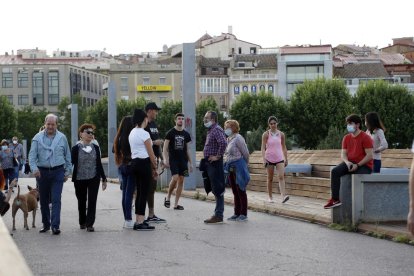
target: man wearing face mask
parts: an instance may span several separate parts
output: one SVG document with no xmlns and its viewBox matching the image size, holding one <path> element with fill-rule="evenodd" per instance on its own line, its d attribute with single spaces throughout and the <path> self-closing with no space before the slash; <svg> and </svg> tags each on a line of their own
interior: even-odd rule
<svg viewBox="0 0 414 276">
<path fill-rule="evenodd" d="M 373 167 L 373 142 L 370 136 L 361 130 L 362 120 L 358 115 L 353 114 L 346 117 L 347 129 L 349 134 L 345 135 L 342 141 L 342 147 L 341 158 L 343 162 L 334 168 L 331 173 L 331 187 L 332 197 L 324 207 L 326 209 L 334 208 L 342 204 L 339 198 L 340 184 L 340 177 L 347 174 L 371 174 Z"/>
<path fill-rule="evenodd" d="M 211 224 L 223 223 L 224 203 L 224 197 L 225 187 L 223 163 L 223 157 L 227 144 L 226 138 L 223 130 L 217 123 L 218 117 L 216 112 L 212 111 L 208 111 L 204 117 L 204 125 L 208 130 L 203 152 L 204 154 L 204 159 L 207 160 L 206 165 L 206 169 L 211 183 L 212 191 L 215 197 L 216 203 L 214 214 L 211 218 L 204 221 L 204 223 Z"/>
</svg>

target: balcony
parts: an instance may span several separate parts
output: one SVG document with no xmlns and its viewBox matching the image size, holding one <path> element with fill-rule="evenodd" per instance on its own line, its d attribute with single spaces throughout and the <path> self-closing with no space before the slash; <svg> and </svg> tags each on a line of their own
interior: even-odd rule
<svg viewBox="0 0 414 276">
<path fill-rule="evenodd" d="M 277 74 L 247 74 L 243 75 L 231 75 L 230 78 L 230 82 L 251 81 L 275 81 L 278 79 Z"/>
</svg>

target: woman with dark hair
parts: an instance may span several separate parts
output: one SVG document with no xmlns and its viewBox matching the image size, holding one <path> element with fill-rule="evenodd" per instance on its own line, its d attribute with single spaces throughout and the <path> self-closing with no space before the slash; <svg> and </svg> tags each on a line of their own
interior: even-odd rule
<svg viewBox="0 0 414 276">
<path fill-rule="evenodd" d="M 75 186 L 75 193 L 78 200 L 79 221 L 80 229 L 87 229 L 88 232 L 94 232 L 94 228 L 93 225 L 95 221 L 97 196 L 98 196 L 100 181 L 102 178 L 102 190 L 105 190 L 107 186 L 107 181 L 101 161 L 100 148 L 96 144 L 92 143 L 95 127 L 93 124 L 84 124 L 79 127 L 79 134 L 81 142 L 72 147 L 71 152 L 71 157 L 73 168 L 72 180 Z M 86 209 L 86 203 L 88 206 Z"/>
<path fill-rule="evenodd" d="M 278 119 L 274 116 L 269 116 L 268 121 L 269 129 L 263 133 L 262 138 L 261 150 L 263 161 L 264 166 L 267 171 L 267 186 L 269 198 L 268 201 L 273 204 L 272 189 L 272 185 L 275 166 L 278 175 L 279 181 L 279 188 L 282 198 L 282 204 L 289 200 L 289 196 L 285 193 L 285 177 L 284 179 L 285 168 L 288 164 L 287 150 L 285 142 L 285 134 L 277 129 L 278 123 Z"/>
<path fill-rule="evenodd" d="M 118 167 L 119 165 L 119 170 L 122 182 L 122 205 L 124 217 L 124 228 L 132 229 L 134 225 L 132 218 L 132 206 L 133 194 L 135 190 L 136 186 L 131 166 L 131 149 L 128 138 L 131 131 L 134 127 L 132 120 L 132 116 L 125 116 L 121 121 L 117 134 L 114 140 L 114 148 L 115 162 Z"/>
<path fill-rule="evenodd" d="M 155 156 L 152 147 L 152 141 L 148 132 L 144 130 L 148 123 L 147 114 L 141 109 L 135 109 L 133 117 L 133 123 L 135 126 L 131 131 L 129 135 L 129 142 L 131 150 L 132 166 L 132 170 L 135 177 L 136 185 L 138 193 L 135 203 L 135 207 L 136 221 L 133 227 L 134 230 L 143 231 L 153 230 L 156 228 L 148 224 L 145 220 L 145 212 L 147 195 L 150 187 L 154 171 L 156 172 L 157 165 Z"/>
<path fill-rule="evenodd" d="M 388 144 L 386 140 L 384 135 L 385 129 L 383 124 L 377 112 L 368 112 L 365 116 L 365 124 L 367 128 L 366 133 L 372 137 L 373 143 L 373 160 L 374 164 L 373 171 L 375 173 L 379 173 L 381 168 L 381 152 L 388 148 Z"/>
</svg>

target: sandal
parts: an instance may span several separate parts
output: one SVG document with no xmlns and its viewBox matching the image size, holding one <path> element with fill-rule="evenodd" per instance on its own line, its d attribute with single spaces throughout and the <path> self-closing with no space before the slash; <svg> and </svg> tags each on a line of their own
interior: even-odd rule
<svg viewBox="0 0 414 276">
<path fill-rule="evenodd" d="M 164 205 L 166 208 L 170 208 L 170 200 L 167 200 L 165 197 L 164 201 Z"/>
<path fill-rule="evenodd" d="M 184 210 L 184 207 L 180 205 L 176 205 L 178 206 L 174 207 L 175 210 Z"/>
</svg>

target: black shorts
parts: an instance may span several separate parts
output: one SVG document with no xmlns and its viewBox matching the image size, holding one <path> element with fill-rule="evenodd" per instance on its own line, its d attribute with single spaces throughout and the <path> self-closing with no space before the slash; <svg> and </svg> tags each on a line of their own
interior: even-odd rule
<svg viewBox="0 0 414 276">
<path fill-rule="evenodd" d="M 171 175 L 177 175 L 177 174 L 181 176 L 187 176 L 189 175 L 188 170 L 188 162 L 186 161 L 168 160 L 170 161 L 170 165 Z"/>
<path fill-rule="evenodd" d="M 281 161 L 274 163 L 267 161 L 266 160 L 265 167 L 265 168 L 270 165 L 275 166 L 280 163 L 284 163 L 284 160 L 281 160 Z"/>
</svg>

